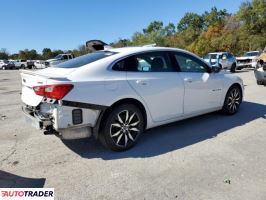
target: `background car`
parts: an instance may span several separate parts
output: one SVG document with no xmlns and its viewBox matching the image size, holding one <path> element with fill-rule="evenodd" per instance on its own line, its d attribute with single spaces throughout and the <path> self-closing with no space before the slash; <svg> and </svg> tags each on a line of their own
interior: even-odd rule
<svg viewBox="0 0 266 200">
<path fill-rule="evenodd" d="M 0 60 L 0 69 L 6 69 L 7 63 L 8 65 L 8 60 Z"/>
<path fill-rule="evenodd" d="M 220 72 L 218 67 L 212 67 L 199 57 L 189 52 L 173 48 L 151 47 L 129 47 L 99 51 L 85 55 L 46 69 L 34 71 L 21 70 L 23 111 L 27 122 L 43 130 L 48 134 L 56 134 L 65 139 L 73 139 L 93 136 L 99 139 L 104 146 L 116 151 L 122 151 L 130 148 L 135 145 L 144 130 L 161 125 L 198 115 L 219 110 L 228 115 L 236 114 L 243 98 L 243 82 L 239 77 L 229 73 Z"/>
<path fill-rule="evenodd" d="M 46 67 L 50 67 L 61 63 L 72 59 L 75 57 L 71 54 L 60 54 L 55 57 L 56 58 L 50 59 L 46 61 L 45 62 Z"/>
<path fill-rule="evenodd" d="M 254 71 L 254 72 L 257 82 L 258 85 L 262 85 L 266 86 L 266 62 L 265 62 L 262 60 L 260 60 L 257 65 Z"/>
<path fill-rule="evenodd" d="M 15 61 L 8 61 L 8 63 L 5 68 L 6 69 L 16 69 L 14 62 Z"/>
<path fill-rule="evenodd" d="M 259 55 L 260 57 L 261 51 L 249 51 L 251 52 L 246 52 L 243 56 L 239 57 L 236 57 L 238 69 L 243 68 L 245 68 L 250 67 L 255 68 L 257 64 L 257 59 Z"/>
<path fill-rule="evenodd" d="M 258 61 L 257 65 L 254 71 L 257 82 L 258 85 L 262 85 L 266 86 L 266 46 L 263 52 L 257 59 Z"/>
<path fill-rule="evenodd" d="M 14 63 L 16 68 L 18 68 L 25 69 L 27 66 L 27 60 L 21 59 L 17 59 L 19 60 L 15 60 Z"/>
<path fill-rule="evenodd" d="M 30 69 L 34 68 L 34 64 L 35 60 L 27 60 L 26 64 L 26 68 Z"/>
<path fill-rule="evenodd" d="M 227 52 L 213 52 L 215 53 L 210 53 L 203 57 L 204 60 L 209 63 L 213 66 L 217 65 L 218 66 L 222 68 L 220 69 L 227 69 L 234 73 L 236 71 L 237 67 L 237 63 L 236 59 L 231 53 Z"/>
<path fill-rule="evenodd" d="M 34 62 L 34 68 L 37 69 L 42 69 L 46 67 L 45 65 L 45 61 L 39 60 L 38 60 Z"/>
</svg>

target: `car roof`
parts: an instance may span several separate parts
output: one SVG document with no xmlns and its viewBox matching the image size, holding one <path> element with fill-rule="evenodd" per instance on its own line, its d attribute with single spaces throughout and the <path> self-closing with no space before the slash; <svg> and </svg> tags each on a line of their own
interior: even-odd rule
<svg viewBox="0 0 266 200">
<path fill-rule="evenodd" d="M 227 52 L 213 52 L 211 53 L 208 54 L 220 54 L 229 53 Z"/>
<path fill-rule="evenodd" d="M 192 53 L 182 49 L 177 48 L 161 47 L 125 47 L 121 48 L 112 48 L 105 50 L 102 51 L 109 51 L 118 53 L 123 54 L 131 54 L 144 52 L 151 51 L 176 51 L 188 53 L 192 54 Z"/>
<path fill-rule="evenodd" d="M 245 53 L 254 53 L 258 52 L 259 53 L 261 51 L 249 51 Z"/>
</svg>

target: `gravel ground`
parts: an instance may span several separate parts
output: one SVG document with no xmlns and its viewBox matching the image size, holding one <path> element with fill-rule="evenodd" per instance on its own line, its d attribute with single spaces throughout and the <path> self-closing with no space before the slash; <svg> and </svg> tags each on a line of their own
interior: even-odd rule
<svg viewBox="0 0 266 200">
<path fill-rule="evenodd" d="M 266 200 L 266 115 L 266 87 L 256 85 L 253 71 L 246 70 L 236 73 L 242 77 L 246 86 L 244 102 L 239 113 L 233 116 L 224 116 L 218 113 L 214 113 L 174 123 L 147 131 L 135 147 L 127 152 L 117 153 L 105 149 L 94 139 L 89 139 L 64 142 L 52 135 L 46 136 L 39 131 L 26 125 L 22 117 L 20 97 L 20 79 L 18 71 L 0 71 L 0 187 L 51 187 L 55 188 L 56 199 L 152 199 L 183 199 L 248 200 L 252 199 L 261 200 Z"/>
</svg>

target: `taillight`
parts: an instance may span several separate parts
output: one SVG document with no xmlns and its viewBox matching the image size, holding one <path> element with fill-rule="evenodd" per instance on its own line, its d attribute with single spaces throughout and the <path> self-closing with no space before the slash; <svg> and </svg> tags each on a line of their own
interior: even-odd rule
<svg viewBox="0 0 266 200">
<path fill-rule="evenodd" d="M 52 85 L 34 86 L 33 89 L 34 91 L 37 95 L 45 97 L 59 100 L 63 98 L 66 94 L 70 92 L 70 91 L 73 87 L 73 85 L 71 84 L 59 84 L 57 85 Z"/>
</svg>

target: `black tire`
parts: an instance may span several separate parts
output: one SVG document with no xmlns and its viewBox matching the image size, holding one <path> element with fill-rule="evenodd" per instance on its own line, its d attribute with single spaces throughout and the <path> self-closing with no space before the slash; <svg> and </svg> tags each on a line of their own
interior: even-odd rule
<svg viewBox="0 0 266 200">
<path fill-rule="evenodd" d="M 235 73 L 236 69 L 236 65 L 237 64 L 233 63 L 230 70 L 232 73 Z"/>
<path fill-rule="evenodd" d="M 2 66 L 2 70 L 6 70 L 6 67 L 4 66 Z"/>
<path fill-rule="evenodd" d="M 144 119 L 142 114 L 138 107 L 132 104 L 124 104 L 116 107 L 112 110 L 105 116 L 101 125 L 99 136 L 100 141 L 105 147 L 115 151 L 123 151 L 127 150 L 132 147 L 136 144 L 141 134 L 144 130 Z"/>
<path fill-rule="evenodd" d="M 25 65 L 23 63 L 21 66 L 21 69 L 25 69 Z"/>
<path fill-rule="evenodd" d="M 223 113 L 227 115 L 232 115 L 238 112 L 240 105 L 242 102 L 242 92 L 240 88 L 238 86 L 234 85 L 230 87 L 227 93 L 225 98 L 224 103 L 222 110 Z"/>
</svg>

